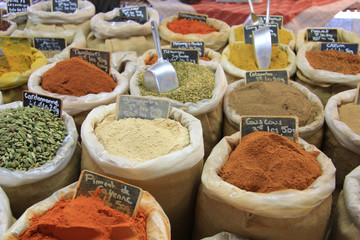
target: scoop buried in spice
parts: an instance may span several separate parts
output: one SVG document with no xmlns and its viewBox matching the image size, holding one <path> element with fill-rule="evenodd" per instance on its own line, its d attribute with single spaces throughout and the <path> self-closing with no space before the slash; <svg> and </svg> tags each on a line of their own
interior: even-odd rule
<svg viewBox="0 0 360 240">
<path fill-rule="evenodd" d="M 158 58 L 157 62 L 153 65 L 145 72 L 144 79 L 145 87 L 149 90 L 153 92 L 168 92 L 173 90 L 179 87 L 178 79 L 174 68 L 171 63 L 163 59 L 162 54 L 160 43 L 159 35 L 157 25 L 155 20 L 152 20 L 151 23 L 152 32 L 157 53 Z"/>
<path fill-rule="evenodd" d="M 1 48 L 0 49 L 0 67 L 5 68 L 9 68 L 9 64 L 5 55 Z"/>
</svg>

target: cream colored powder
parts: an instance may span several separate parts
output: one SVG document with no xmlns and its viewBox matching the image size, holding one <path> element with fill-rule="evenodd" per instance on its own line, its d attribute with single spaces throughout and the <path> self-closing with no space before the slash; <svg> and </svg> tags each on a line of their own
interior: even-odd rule
<svg viewBox="0 0 360 240">
<path fill-rule="evenodd" d="M 351 128 L 356 134 L 360 135 L 360 105 L 356 105 L 353 103 L 347 103 L 349 104 L 345 104 L 341 105 L 338 109 L 339 113 L 339 120 L 343 122 Z"/>
<path fill-rule="evenodd" d="M 190 142 L 189 131 L 178 122 L 170 119 L 160 119 L 150 120 L 130 118 L 120 120 L 116 120 L 114 115 L 110 115 L 95 127 L 95 133 L 99 141 L 110 154 L 121 156 L 125 158 L 140 162 L 144 162 L 185 148 Z"/>
</svg>

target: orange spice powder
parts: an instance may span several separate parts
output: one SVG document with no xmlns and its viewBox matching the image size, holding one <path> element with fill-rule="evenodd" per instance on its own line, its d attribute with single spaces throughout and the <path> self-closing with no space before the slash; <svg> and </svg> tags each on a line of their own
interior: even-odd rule
<svg viewBox="0 0 360 240">
<path fill-rule="evenodd" d="M 175 20 L 169 23 L 168 23 L 167 27 L 172 31 L 176 33 L 185 34 L 208 34 L 217 30 L 199 21 L 194 20 L 180 19 L 175 19 Z"/>
</svg>

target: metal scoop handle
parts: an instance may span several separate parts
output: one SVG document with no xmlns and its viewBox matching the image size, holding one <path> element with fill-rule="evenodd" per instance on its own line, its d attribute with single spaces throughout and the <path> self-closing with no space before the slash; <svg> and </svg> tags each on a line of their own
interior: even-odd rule
<svg viewBox="0 0 360 240">
<path fill-rule="evenodd" d="M 252 0 L 248 0 L 249 5 L 251 13 L 254 13 L 254 8 L 253 7 Z"/>
<path fill-rule="evenodd" d="M 267 0 L 267 4 L 266 17 L 266 25 L 270 24 L 269 23 L 270 8 L 270 0 Z"/>
<path fill-rule="evenodd" d="M 155 20 L 152 20 L 151 23 L 152 34 L 153 36 L 155 46 L 158 58 L 158 61 L 162 61 L 163 59 L 161 47 L 159 35 L 157 24 Z"/>
</svg>

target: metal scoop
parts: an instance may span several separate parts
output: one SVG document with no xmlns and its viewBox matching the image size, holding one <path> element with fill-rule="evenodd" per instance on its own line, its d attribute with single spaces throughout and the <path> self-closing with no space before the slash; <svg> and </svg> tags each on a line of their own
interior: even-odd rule
<svg viewBox="0 0 360 240">
<path fill-rule="evenodd" d="M 253 42 L 256 58 L 257 65 L 259 69 L 265 69 L 269 67 L 270 66 L 271 58 L 271 50 L 272 45 L 271 40 L 271 31 L 268 25 L 269 23 L 269 16 L 270 0 L 268 0 L 267 3 L 266 22 L 264 26 L 254 31 L 253 36 Z"/>
<path fill-rule="evenodd" d="M 254 12 L 252 1 L 253 0 L 248 0 L 249 5 L 251 13 L 250 14 L 247 18 L 243 24 L 244 26 L 253 25 L 263 24 L 263 23 L 262 19 L 257 16 Z"/>
<path fill-rule="evenodd" d="M 168 92 L 173 90 L 179 87 L 178 79 L 176 73 L 175 69 L 169 61 L 163 59 L 160 43 L 160 40 L 157 25 L 155 20 L 152 20 L 151 23 L 152 32 L 158 58 L 157 62 L 150 67 L 145 73 L 144 77 L 145 87 L 149 90 L 155 92 Z"/>
<path fill-rule="evenodd" d="M 0 49 L 0 67 L 7 68 L 9 68 L 9 66 L 6 56 L 1 48 Z"/>
</svg>

